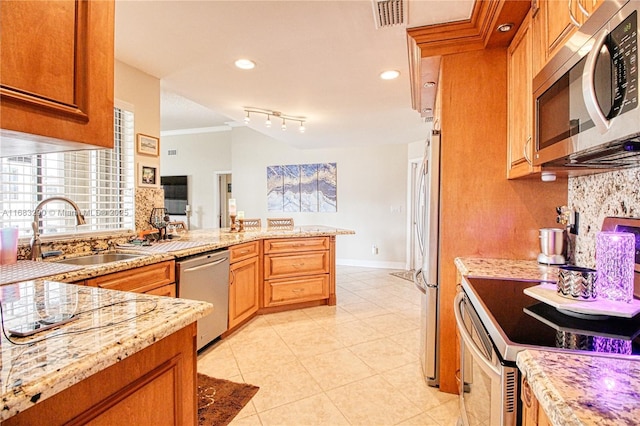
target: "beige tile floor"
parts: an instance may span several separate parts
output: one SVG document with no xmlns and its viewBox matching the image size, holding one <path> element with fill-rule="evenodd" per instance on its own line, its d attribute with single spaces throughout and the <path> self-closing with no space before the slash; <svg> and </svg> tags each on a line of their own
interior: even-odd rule
<svg viewBox="0 0 640 426">
<path fill-rule="evenodd" d="M 199 355 L 198 372 L 234 381 L 250 383 L 260 387 L 259 391 L 233 421 L 232 425 L 428 425 L 451 426 L 456 424 L 459 413 L 457 396 L 443 393 L 425 384 L 418 358 L 420 306 L 419 294 L 411 282 L 390 275 L 391 270 L 337 266 L 337 306 L 324 306 L 259 316 L 233 335 L 207 348 Z"/>
</svg>

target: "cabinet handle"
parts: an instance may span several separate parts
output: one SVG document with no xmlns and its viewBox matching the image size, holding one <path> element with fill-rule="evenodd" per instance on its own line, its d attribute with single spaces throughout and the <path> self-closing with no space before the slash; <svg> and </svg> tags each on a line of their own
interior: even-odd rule
<svg viewBox="0 0 640 426">
<path fill-rule="evenodd" d="M 530 135 L 524 146 L 523 154 L 525 159 L 529 165 L 533 166 L 533 164 L 531 160 L 528 155 L 528 147 L 532 140 L 532 138 Z"/>
<path fill-rule="evenodd" d="M 582 2 L 582 0 L 577 0 L 579 9 L 580 9 L 580 11 L 587 19 L 590 15 L 589 13 L 583 5 Z"/>
<path fill-rule="evenodd" d="M 236 271 L 232 270 L 230 272 L 230 284 L 228 285 L 232 285 L 234 283 L 235 279 L 235 272 Z"/>
<path fill-rule="evenodd" d="M 577 20 L 573 13 L 572 8 L 572 0 L 568 0 L 568 3 L 569 17 L 571 21 L 571 22 L 575 27 L 580 28 L 581 24 Z"/>
</svg>

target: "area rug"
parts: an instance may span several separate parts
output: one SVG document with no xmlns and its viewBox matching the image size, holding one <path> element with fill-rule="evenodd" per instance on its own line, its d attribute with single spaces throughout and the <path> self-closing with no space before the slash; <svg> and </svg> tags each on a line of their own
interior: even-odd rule
<svg viewBox="0 0 640 426">
<path fill-rule="evenodd" d="M 199 425 L 204 426 L 216 426 L 229 424 L 232 420 L 259 390 L 259 387 L 253 385 L 242 383 L 237 383 L 226 380 L 214 378 L 200 373 L 197 374 L 198 386 L 198 411 Z"/>
<path fill-rule="evenodd" d="M 408 270 L 410 271 L 404 271 L 392 272 L 389 274 L 409 281 L 413 282 L 413 277 L 414 271 L 412 270 Z"/>
</svg>

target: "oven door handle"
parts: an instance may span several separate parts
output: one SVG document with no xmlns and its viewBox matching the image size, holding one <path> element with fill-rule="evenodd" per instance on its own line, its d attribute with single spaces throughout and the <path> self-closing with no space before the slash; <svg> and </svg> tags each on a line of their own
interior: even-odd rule
<svg viewBox="0 0 640 426">
<path fill-rule="evenodd" d="M 467 330 L 462 318 L 461 305 L 464 300 L 463 292 L 458 292 L 454 301 L 454 312 L 458 330 L 466 346 L 472 353 L 475 358 L 491 371 L 497 376 L 501 375 L 499 368 L 490 361 L 481 351 L 473 340 L 472 337 Z"/>
<path fill-rule="evenodd" d="M 603 134 L 607 132 L 611 126 L 611 121 L 605 115 L 599 105 L 597 100 L 595 88 L 595 72 L 597 60 L 601 49 L 605 44 L 608 33 L 609 34 L 607 30 L 603 30 L 597 37 L 590 52 L 587 54 L 587 58 L 584 66 L 582 78 L 582 88 L 584 101 L 588 114 L 594 123 L 599 132 Z"/>
</svg>

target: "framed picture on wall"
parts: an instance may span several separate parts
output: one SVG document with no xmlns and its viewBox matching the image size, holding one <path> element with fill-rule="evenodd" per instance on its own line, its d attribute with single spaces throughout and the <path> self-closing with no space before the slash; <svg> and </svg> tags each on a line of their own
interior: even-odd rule
<svg viewBox="0 0 640 426">
<path fill-rule="evenodd" d="M 159 138 L 139 133 L 137 135 L 137 153 L 139 154 L 152 156 L 157 157 L 159 154 Z"/>
<path fill-rule="evenodd" d="M 158 167 L 154 165 L 150 165 L 142 163 L 138 163 L 138 186 L 143 187 L 159 187 L 159 181 L 160 179 L 159 174 Z"/>
</svg>

